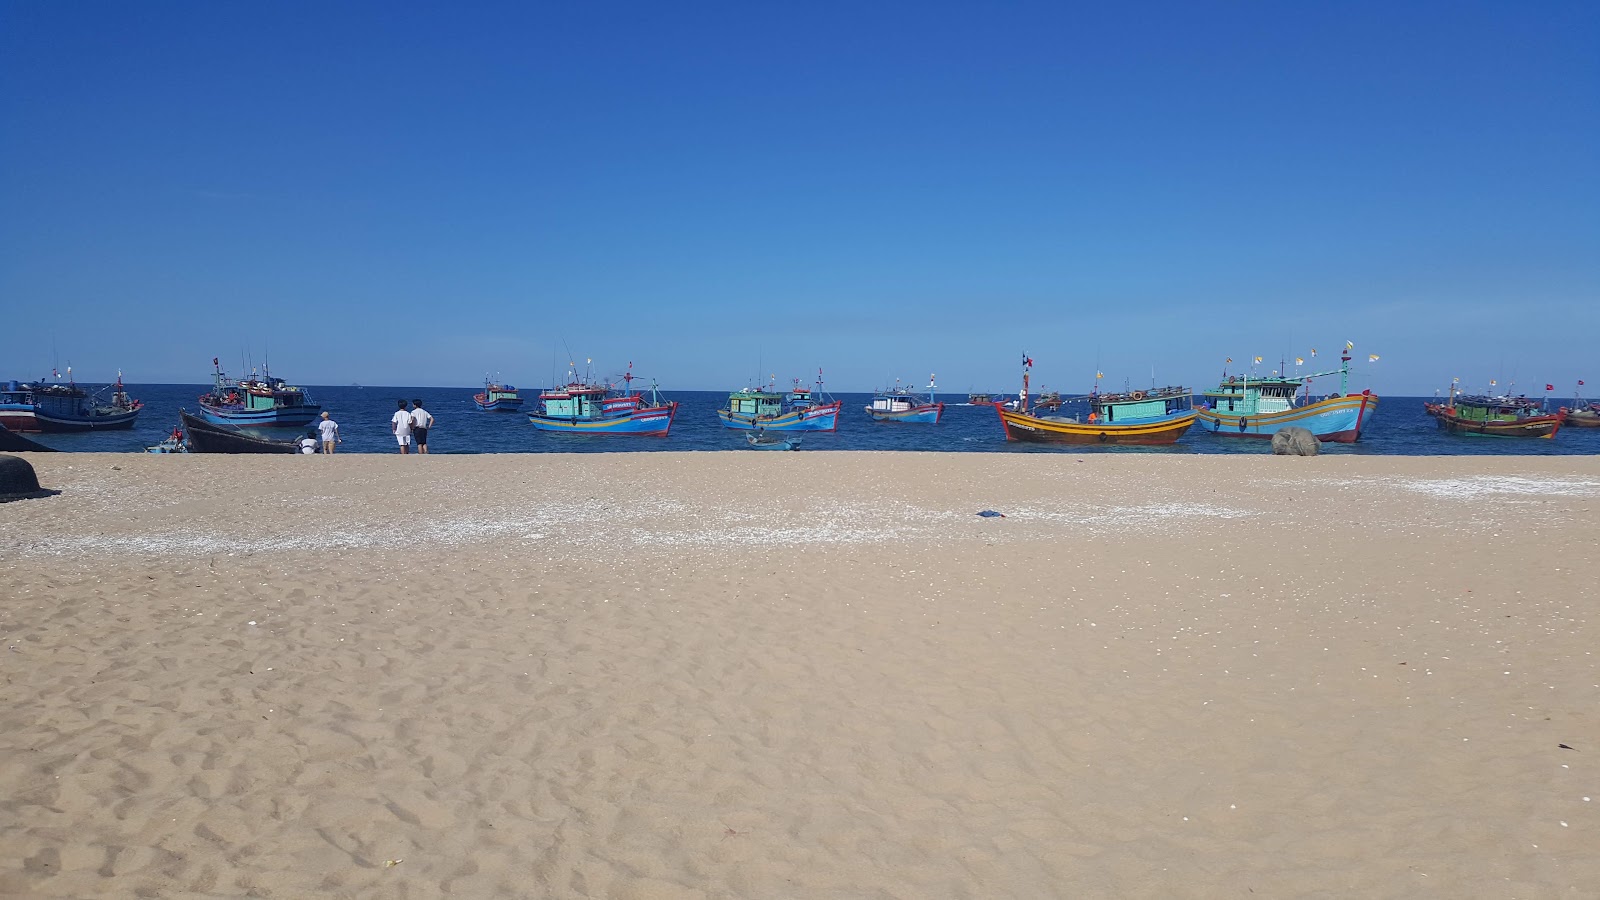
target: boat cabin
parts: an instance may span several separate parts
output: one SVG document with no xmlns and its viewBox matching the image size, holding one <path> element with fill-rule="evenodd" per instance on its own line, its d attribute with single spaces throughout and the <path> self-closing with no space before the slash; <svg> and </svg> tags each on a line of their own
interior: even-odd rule
<svg viewBox="0 0 1600 900">
<path fill-rule="evenodd" d="M 1187 388 L 1170 386 L 1148 391 L 1134 391 L 1118 394 L 1093 395 L 1090 399 L 1093 420 L 1110 423 L 1158 419 L 1191 408 L 1191 394 Z"/>
<path fill-rule="evenodd" d="M 900 391 L 893 392 L 880 392 L 873 399 L 869 408 L 871 412 L 882 412 L 889 413 L 908 412 L 920 406 L 926 405 L 921 398 L 908 392 Z"/>
<path fill-rule="evenodd" d="M 759 417 L 778 416 L 783 413 L 785 394 L 753 390 L 742 390 L 729 394 L 729 412 L 736 416 Z M 809 392 L 804 392 L 806 396 L 805 404 L 810 405 Z"/>
<path fill-rule="evenodd" d="M 598 386 L 592 387 L 576 385 L 543 392 L 539 397 L 546 416 L 564 418 L 588 418 L 598 415 L 602 410 L 606 389 Z"/>
<path fill-rule="evenodd" d="M 486 402 L 495 402 L 505 400 L 513 401 L 521 399 L 518 390 L 512 385 L 487 384 L 484 397 Z"/>
<path fill-rule="evenodd" d="M 1204 397 L 1214 411 L 1243 415 L 1269 414 L 1287 411 L 1293 408 L 1295 398 L 1302 386 L 1301 380 L 1293 379 L 1271 378 L 1257 380 L 1235 377 L 1231 377 L 1214 389 L 1204 393 Z"/>
<path fill-rule="evenodd" d="M 1539 401 L 1523 397 L 1457 396 L 1454 401 L 1453 409 L 1444 410 L 1460 419 L 1473 422 L 1514 422 L 1520 419 L 1545 414 Z"/>
</svg>

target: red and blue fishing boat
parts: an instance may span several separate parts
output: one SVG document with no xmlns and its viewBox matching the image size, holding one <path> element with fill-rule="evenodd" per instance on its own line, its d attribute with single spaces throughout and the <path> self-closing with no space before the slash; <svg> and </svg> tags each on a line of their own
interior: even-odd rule
<svg viewBox="0 0 1600 900">
<path fill-rule="evenodd" d="M 1347 342 L 1339 369 L 1294 376 L 1274 374 L 1267 378 L 1248 374 L 1225 376 L 1218 387 L 1204 394 L 1204 403 L 1198 410 L 1200 428 L 1222 437 L 1269 438 L 1280 429 L 1289 426 L 1307 428 L 1321 442 L 1355 443 L 1375 413 L 1380 399 L 1368 389 L 1355 394 L 1347 391 L 1352 345 Z M 1314 378 L 1339 374 L 1341 379 L 1339 392 L 1319 400 L 1313 399 L 1309 388 Z"/>
<path fill-rule="evenodd" d="M 521 410 L 524 401 L 517 389 L 512 385 L 495 383 L 486 377 L 484 392 L 474 395 L 474 404 L 478 410 L 492 412 L 516 412 Z"/>
<path fill-rule="evenodd" d="M 221 368 L 218 359 L 214 357 L 214 385 L 211 391 L 199 397 L 202 420 L 215 424 L 256 429 L 303 429 L 317 418 L 323 408 L 311 400 L 305 389 L 288 384 L 284 379 L 272 377 L 266 369 L 259 377 L 254 371 L 250 378 L 236 381 L 229 379 Z"/>
<path fill-rule="evenodd" d="M 945 405 L 934 400 L 935 377 L 931 375 L 925 396 L 897 384 L 893 389 L 887 389 L 876 392 L 870 404 L 864 410 L 873 421 L 930 424 L 939 424 Z"/>
<path fill-rule="evenodd" d="M 823 391 L 822 370 L 819 368 L 815 391 L 801 386 L 797 378 L 792 390 L 785 392 L 774 390 L 770 384 L 765 388 L 747 388 L 730 393 L 727 407 L 717 411 L 723 427 L 744 430 L 788 431 L 836 431 L 843 401 L 829 399 Z"/>
<path fill-rule="evenodd" d="M 8 382 L 0 392 L 0 423 L 13 432 L 40 432 L 63 433 L 132 428 L 141 410 L 143 403 L 127 395 L 120 372 L 116 382 L 108 387 L 113 392 L 108 402 L 75 383 L 69 366 L 67 370 L 68 383 L 30 383 Z"/>
<path fill-rule="evenodd" d="M 649 398 L 631 390 L 632 362 L 623 377 L 623 389 L 617 392 L 611 384 L 595 383 L 588 378 L 579 379 L 574 371 L 569 371 L 569 384 L 544 391 L 538 397 L 542 411 L 529 414 L 529 421 L 537 430 L 594 434 L 620 434 L 667 437 L 679 403 L 662 400 L 653 379 Z"/>
</svg>

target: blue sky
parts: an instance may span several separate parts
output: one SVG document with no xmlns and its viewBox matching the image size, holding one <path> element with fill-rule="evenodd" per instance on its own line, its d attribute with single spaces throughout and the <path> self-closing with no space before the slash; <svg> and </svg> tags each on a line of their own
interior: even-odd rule
<svg viewBox="0 0 1600 900">
<path fill-rule="evenodd" d="M 526 385 L 546 381 L 562 345 L 610 370 L 631 361 L 670 389 L 730 389 L 766 370 L 784 379 L 826 367 L 830 386 L 846 391 L 936 372 L 944 389 L 1014 389 L 1021 352 L 1036 358 L 1035 383 L 1086 391 L 1098 367 L 1111 384 L 1213 380 L 1224 358 L 1291 356 L 1356 342 L 1362 385 L 1389 394 L 1430 393 L 1449 379 L 1600 384 L 1600 3 L 652 4 L 55 3 L 12 0 L 0 13 L 0 377 L 36 377 L 58 357 L 87 378 L 202 382 L 212 356 L 270 355 L 277 372 L 307 383 L 472 385 L 489 369 Z"/>
</svg>

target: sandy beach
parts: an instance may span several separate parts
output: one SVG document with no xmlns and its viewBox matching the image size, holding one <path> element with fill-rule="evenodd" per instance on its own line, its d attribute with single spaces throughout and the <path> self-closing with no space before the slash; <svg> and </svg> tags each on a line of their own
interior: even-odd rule
<svg viewBox="0 0 1600 900">
<path fill-rule="evenodd" d="M 28 457 L 59 497 L 1 505 L 0 894 L 24 897 L 1416 897 L 1596 897 L 1600 882 L 1600 629 L 1595 622 L 1600 460 L 1592 458 L 735 453 L 240 458 L 41 453 Z"/>
</svg>

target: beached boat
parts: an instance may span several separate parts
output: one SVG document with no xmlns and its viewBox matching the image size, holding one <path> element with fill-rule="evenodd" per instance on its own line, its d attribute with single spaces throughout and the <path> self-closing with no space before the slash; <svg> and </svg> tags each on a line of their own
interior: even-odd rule
<svg viewBox="0 0 1600 900">
<path fill-rule="evenodd" d="M 1449 404 L 1438 409 L 1434 417 L 1439 428 L 1447 433 L 1468 436 L 1552 438 L 1569 415 L 1565 408 L 1550 413 L 1541 401 L 1525 397 L 1502 396 L 1498 397 L 1455 395 Z"/>
<path fill-rule="evenodd" d="M 1172 387 L 1115 394 L 1092 393 L 1077 400 L 1087 402 L 1089 412 L 1084 417 L 1042 416 L 1036 406 L 1030 413 L 1028 403 L 1028 379 L 1033 360 L 1025 355 L 1023 367 L 1023 388 L 1013 410 L 1004 402 L 993 403 L 1007 440 L 1084 445 L 1163 445 L 1175 443 L 1196 421 L 1196 412 L 1191 407 L 1191 394 L 1187 388 Z"/>
<path fill-rule="evenodd" d="M 142 408 L 142 402 L 129 397 L 123 385 L 120 373 L 116 382 L 110 386 L 111 398 L 106 402 L 72 381 L 69 366 L 67 384 L 8 382 L 0 392 L 0 423 L 13 432 L 40 432 L 63 433 L 132 428 Z"/>
<path fill-rule="evenodd" d="M 198 399 L 204 421 L 214 424 L 255 429 L 303 429 L 317 418 L 323 408 L 312 400 L 303 388 L 290 385 L 283 379 L 273 377 L 266 370 L 258 377 L 254 372 L 249 379 L 235 381 L 228 378 L 214 357 L 214 384 L 212 390 Z"/>
<path fill-rule="evenodd" d="M 780 392 L 772 389 L 748 388 L 729 393 L 728 406 L 718 410 L 719 419 L 724 427 L 735 429 L 779 431 L 836 431 L 843 401 L 829 399 L 822 390 L 822 373 L 819 368 L 815 391 L 799 385 L 798 378 L 792 391 Z"/>
<path fill-rule="evenodd" d="M 579 379 L 574 371 L 569 373 L 570 382 L 564 386 L 544 391 L 537 397 L 542 411 L 529 414 L 529 422 L 538 430 L 590 434 L 623 434 L 647 436 L 667 436 L 679 405 L 677 401 L 665 401 L 660 398 L 656 383 L 652 381 L 649 400 L 631 390 L 631 362 L 628 372 L 622 376 L 625 388 L 618 393 L 612 385 L 593 383 L 589 378 Z"/>
<path fill-rule="evenodd" d="M 1346 443 L 1357 441 L 1375 413 L 1380 398 L 1370 392 L 1347 393 L 1350 356 L 1348 346 L 1342 355 L 1340 368 L 1306 375 L 1259 377 L 1244 375 L 1226 377 L 1217 388 L 1204 393 L 1204 402 L 1197 410 L 1199 427 L 1220 436 L 1270 439 L 1281 428 L 1292 426 L 1310 430 L 1320 441 Z M 1337 374 L 1341 377 L 1340 391 L 1320 400 L 1313 400 L 1310 393 L 1312 379 Z"/>
<path fill-rule="evenodd" d="M 519 392 L 514 386 L 507 384 L 496 384 L 486 377 L 484 391 L 474 395 L 473 401 L 478 410 L 493 412 L 516 412 L 521 410 L 524 401 Z"/>
<path fill-rule="evenodd" d="M 0 424 L 0 452 L 55 452 L 53 448 L 39 444 L 7 428 L 4 424 Z"/>
<path fill-rule="evenodd" d="M 280 440 L 262 437 L 234 426 L 219 425 L 180 409 L 180 416 L 188 450 L 197 453 L 252 454 L 293 453 L 299 452 L 298 440 Z"/>
<path fill-rule="evenodd" d="M 801 438 L 769 433 L 763 430 L 745 432 L 746 441 L 750 449 L 763 450 L 778 450 L 783 451 L 798 450 L 801 444 Z"/>
<path fill-rule="evenodd" d="M 876 392 L 871 402 L 865 409 L 867 415 L 875 421 L 907 423 L 939 424 L 944 408 L 944 403 L 934 401 L 936 386 L 931 375 L 925 396 L 897 384 L 893 389 L 886 389 Z"/>
</svg>

